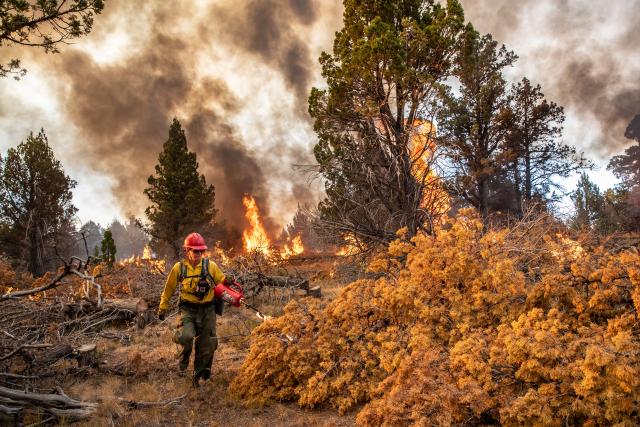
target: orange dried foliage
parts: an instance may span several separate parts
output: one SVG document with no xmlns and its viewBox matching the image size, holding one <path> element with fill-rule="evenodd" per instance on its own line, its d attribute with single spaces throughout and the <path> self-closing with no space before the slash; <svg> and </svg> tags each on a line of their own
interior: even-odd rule
<svg viewBox="0 0 640 427">
<path fill-rule="evenodd" d="M 638 425 L 640 386 L 640 349 L 638 311 L 640 300 L 640 257 L 635 249 L 612 253 L 601 247 L 584 247 L 559 235 L 543 236 L 536 229 L 524 234 L 506 230 L 483 232 L 483 227 L 472 211 L 464 211 L 437 230 L 437 237 L 418 235 L 408 242 L 402 238 L 390 245 L 388 252 L 371 263 L 370 269 L 381 274 L 378 280 L 360 280 L 346 287 L 336 299 L 325 305 L 313 299 L 290 303 L 283 316 L 266 322 L 254 330 L 250 352 L 231 387 L 233 393 L 256 404 L 274 400 L 297 400 L 299 404 L 308 408 L 327 403 L 343 412 L 365 402 L 356 420 L 361 425 L 435 425 L 495 423 L 506 425 L 612 425 Z"/>
<path fill-rule="evenodd" d="M 16 273 L 8 260 L 0 258 L 0 294 L 3 294 L 19 290 L 31 288 L 34 281 L 33 277 L 27 273 Z"/>
</svg>

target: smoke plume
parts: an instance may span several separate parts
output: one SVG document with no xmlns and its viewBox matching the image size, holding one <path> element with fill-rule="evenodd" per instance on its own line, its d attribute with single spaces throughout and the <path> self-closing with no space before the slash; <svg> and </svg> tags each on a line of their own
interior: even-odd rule
<svg viewBox="0 0 640 427">
<path fill-rule="evenodd" d="M 279 230 L 286 214 L 293 215 L 298 204 L 318 201 L 317 192 L 305 185 L 295 184 L 291 164 L 311 162 L 313 138 L 306 112 L 306 98 L 311 85 L 314 69 L 309 42 L 302 37 L 319 16 L 312 0 L 252 0 L 243 4 L 229 0 L 218 2 L 213 7 L 197 9 L 191 2 L 181 2 L 182 14 L 174 14 L 175 4 L 157 2 L 142 9 L 131 2 L 117 0 L 109 2 L 104 14 L 98 17 L 92 38 L 98 45 L 123 28 L 131 29 L 131 42 L 122 60 L 102 61 L 89 50 L 72 49 L 46 59 L 56 71 L 60 96 L 65 98 L 64 111 L 82 139 L 73 145 L 85 163 L 113 178 L 115 195 L 126 214 L 139 215 L 149 203 L 142 192 L 157 160 L 173 116 L 177 117 L 185 130 L 189 149 L 197 153 L 200 170 L 216 188 L 216 207 L 229 224 L 241 229 L 245 227 L 242 202 L 243 194 L 255 196 L 269 232 Z M 261 126 L 257 118 L 264 108 L 239 88 L 228 85 L 225 56 L 239 56 L 236 61 L 257 74 L 244 77 L 260 84 L 260 69 L 281 77 L 285 90 L 265 89 L 269 100 L 282 98 L 281 117 L 273 117 L 251 141 L 246 139 L 247 130 L 238 118 L 256 116 L 256 121 L 248 126 Z M 280 209 L 276 218 L 270 218 L 270 207 L 276 201 Z M 205 60 L 214 57 L 222 68 L 217 69 Z M 290 126 L 293 121 L 300 129 L 292 135 Z M 285 106 L 293 101 L 293 108 Z"/>
<path fill-rule="evenodd" d="M 257 60 L 268 64 L 280 72 L 297 98 L 299 113 L 306 113 L 306 103 L 316 59 L 311 56 L 309 41 L 301 36 L 317 18 L 317 12 L 313 0 L 250 0 L 242 4 L 227 1 L 213 6 L 210 13 L 228 24 L 216 34 L 221 40 L 250 54 L 250 60 Z"/>
<path fill-rule="evenodd" d="M 589 126 L 579 130 L 579 140 L 567 141 L 596 153 L 605 158 L 622 150 L 630 142 L 623 137 L 625 129 L 632 118 L 640 112 L 640 67 L 637 31 L 640 25 L 640 3 L 618 0 L 607 3 L 605 14 L 602 4 L 584 0 L 567 1 L 538 0 L 526 0 L 515 2 L 504 0 L 462 0 L 467 18 L 482 32 L 492 33 L 495 39 L 511 48 L 519 55 L 518 72 L 542 84 L 546 97 L 564 106 L 568 115 L 576 116 Z"/>
</svg>

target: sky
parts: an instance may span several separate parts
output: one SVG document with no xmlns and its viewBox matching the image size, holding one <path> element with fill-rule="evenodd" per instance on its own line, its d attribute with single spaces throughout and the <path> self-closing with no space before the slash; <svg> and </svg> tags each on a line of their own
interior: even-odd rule
<svg viewBox="0 0 640 427">
<path fill-rule="evenodd" d="M 314 205 L 321 196 L 321 183 L 304 172 L 314 163 L 312 150 L 316 140 L 306 103 L 310 87 L 323 85 L 317 59 L 322 51 L 331 51 L 334 34 L 341 26 L 342 4 L 334 0 L 178 0 L 170 2 L 107 0 L 104 12 L 96 18 L 92 33 L 54 55 L 33 49 L 1 48 L 0 59 L 19 56 L 29 73 L 22 80 L 0 79 L 0 152 L 15 145 L 43 127 L 66 172 L 79 183 L 73 195 L 80 223 L 92 219 L 103 225 L 130 215 L 141 217 L 148 202 L 142 192 L 158 158 L 172 118 L 177 117 L 184 127 L 190 149 L 197 153 L 201 171 L 216 188 L 216 205 L 227 222 L 241 226 L 243 214 L 242 194 L 254 194 L 271 230 L 277 230 L 290 221 L 298 205 Z M 623 137 L 625 127 L 640 110 L 640 57 L 639 53 L 640 1 L 610 0 L 605 11 L 599 3 L 583 0 L 462 0 L 467 18 L 483 33 L 489 32 L 520 57 L 507 77 L 514 82 L 526 76 L 534 83 L 540 83 L 547 98 L 565 107 L 566 117 L 564 141 L 577 147 L 602 168 L 591 174 L 602 189 L 613 185 L 615 179 L 604 169 L 611 155 L 620 154 L 631 142 Z"/>
</svg>

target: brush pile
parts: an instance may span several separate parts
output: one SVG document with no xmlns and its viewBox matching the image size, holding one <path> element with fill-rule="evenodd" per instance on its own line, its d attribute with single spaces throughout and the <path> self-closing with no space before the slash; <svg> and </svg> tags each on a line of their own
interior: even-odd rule
<svg viewBox="0 0 640 427">
<path fill-rule="evenodd" d="M 69 375 L 88 377 L 98 374 L 112 376 L 143 377 L 159 367 L 168 375 L 174 356 L 170 347 L 159 349 L 132 342 L 148 324 L 155 322 L 155 314 L 166 278 L 164 261 L 148 260 L 136 258 L 117 263 L 111 269 L 103 264 L 93 264 L 74 258 L 54 274 L 49 273 L 35 280 L 28 275 L 15 273 L 6 260 L 0 260 L 0 420 L 18 422 L 27 414 L 43 414 L 53 420 L 62 417 L 69 419 L 84 419 L 95 415 L 98 405 L 93 402 L 84 402 L 70 397 L 58 386 L 63 378 Z M 223 269 L 227 274 L 244 284 L 247 296 L 252 301 L 270 302 L 274 306 L 282 305 L 298 294 L 308 294 L 310 281 L 299 274 L 290 274 L 282 264 L 278 266 L 238 257 Z M 106 341 L 116 344 L 107 355 L 97 353 L 104 349 L 96 344 Z M 248 336 L 251 331 L 242 329 L 230 336 Z M 143 407 L 149 403 L 132 401 L 127 407 Z M 176 296 L 172 301 L 172 313 L 176 312 L 178 300 Z M 228 322 L 232 319 L 227 315 L 222 321 Z M 245 322 L 235 322 L 246 328 Z M 157 334 L 159 330 L 151 330 L 151 334 Z"/>
<path fill-rule="evenodd" d="M 640 257 L 637 244 L 619 244 L 618 240 L 604 242 L 569 239 L 552 220 L 537 217 L 509 229 L 487 231 L 472 211 L 463 211 L 437 229 L 435 236 L 419 235 L 407 242 L 401 231 L 397 240 L 369 266 L 378 278 L 359 280 L 344 288 L 339 296 L 329 303 L 311 299 L 291 302 L 280 317 L 259 326 L 253 332 L 250 352 L 231 386 L 234 393 L 251 404 L 293 400 L 305 408 L 328 404 L 344 412 L 365 403 L 356 418 L 359 425 L 489 425 L 637 425 L 640 421 L 640 319 Z"/>
<path fill-rule="evenodd" d="M 86 418 L 96 410 L 96 404 L 77 401 L 65 395 L 61 388 L 47 393 L 37 389 L 42 380 L 56 375 L 54 366 L 60 361 L 73 361 L 79 369 L 88 369 L 97 365 L 95 340 L 99 336 L 125 335 L 132 327 L 143 327 L 153 319 L 152 305 L 157 303 L 164 281 L 162 274 L 144 265 L 126 264 L 107 269 L 100 265 L 93 269 L 77 259 L 65 264 L 55 275 L 50 273 L 36 280 L 24 275 L 16 275 L 6 261 L 0 261 L 0 280 L 2 284 L 0 302 L 0 417 L 15 421 L 24 411 L 40 410 L 57 417 L 64 416 L 70 419 Z M 123 332 L 104 332 L 105 327 L 117 325 Z"/>
</svg>

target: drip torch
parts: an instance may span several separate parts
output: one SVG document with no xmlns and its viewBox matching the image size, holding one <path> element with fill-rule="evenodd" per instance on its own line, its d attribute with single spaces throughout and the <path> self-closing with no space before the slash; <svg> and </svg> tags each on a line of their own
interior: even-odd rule
<svg viewBox="0 0 640 427">
<path fill-rule="evenodd" d="M 257 317 L 263 320 L 270 318 L 259 311 L 259 310 L 245 301 L 243 288 L 241 284 L 235 281 L 226 279 L 215 286 L 214 291 L 215 298 L 219 298 L 233 306 L 238 307 L 243 306 L 256 312 Z"/>
</svg>

